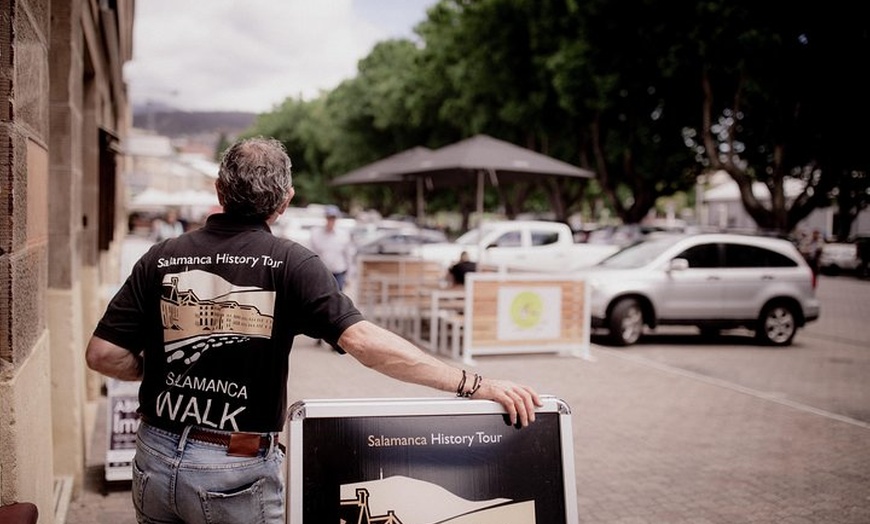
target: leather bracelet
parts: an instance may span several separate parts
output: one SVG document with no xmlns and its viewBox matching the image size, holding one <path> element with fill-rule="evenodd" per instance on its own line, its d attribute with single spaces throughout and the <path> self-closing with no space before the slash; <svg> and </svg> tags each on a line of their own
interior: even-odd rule
<svg viewBox="0 0 870 524">
<path fill-rule="evenodd" d="M 462 378 L 458 386 L 457 391 L 457 397 L 461 397 L 465 396 L 463 391 L 466 383 L 467 377 L 466 371 L 463 368 L 462 373 Z"/>
<path fill-rule="evenodd" d="M 473 384 L 470 390 L 463 395 L 468 398 L 472 397 L 479 389 L 482 383 L 482 378 L 479 374 L 475 373 Z"/>
<path fill-rule="evenodd" d="M 475 373 L 473 382 L 469 390 L 465 391 L 465 385 L 467 381 L 467 374 L 463 369 L 463 376 L 457 389 L 457 396 L 464 398 L 469 398 L 475 394 L 479 389 L 482 383 L 482 378 L 479 374 Z"/>
</svg>

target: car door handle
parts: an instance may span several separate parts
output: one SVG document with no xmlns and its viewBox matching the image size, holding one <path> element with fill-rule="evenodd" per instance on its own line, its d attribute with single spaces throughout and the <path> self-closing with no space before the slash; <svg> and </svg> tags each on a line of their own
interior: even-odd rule
<svg viewBox="0 0 870 524">
<path fill-rule="evenodd" d="M 719 281 L 720 279 L 720 277 L 716 276 L 708 276 L 707 279 L 709 281 Z"/>
<path fill-rule="evenodd" d="M 770 275 L 764 275 L 760 278 L 763 280 L 768 281 L 774 280 L 774 276 Z"/>
</svg>

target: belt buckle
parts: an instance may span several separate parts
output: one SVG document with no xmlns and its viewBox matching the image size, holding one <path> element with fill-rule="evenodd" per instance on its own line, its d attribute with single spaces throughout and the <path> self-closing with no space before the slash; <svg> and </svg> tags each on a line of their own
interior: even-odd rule
<svg viewBox="0 0 870 524">
<path fill-rule="evenodd" d="M 262 438 L 260 434 L 254 433 L 235 432 L 230 434 L 230 441 L 227 450 L 227 456 L 250 457 L 257 456 L 261 447 Z"/>
</svg>

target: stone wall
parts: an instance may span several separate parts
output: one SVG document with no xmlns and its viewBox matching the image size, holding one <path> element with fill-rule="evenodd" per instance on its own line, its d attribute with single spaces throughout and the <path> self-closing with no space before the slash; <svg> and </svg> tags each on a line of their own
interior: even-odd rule
<svg viewBox="0 0 870 524">
<path fill-rule="evenodd" d="M 106 281 L 100 269 L 118 247 L 97 240 L 116 238 L 118 198 L 121 160 L 111 162 L 131 121 L 121 69 L 132 54 L 133 0 L 108 3 L 85 0 L 0 0 L 0 503 L 31 501 L 38 505 L 41 523 L 54 522 L 54 478 L 73 477 L 80 488 L 89 429 L 84 416 L 86 403 L 96 395 L 88 395 L 84 348 L 103 303 L 101 288 Z"/>
</svg>

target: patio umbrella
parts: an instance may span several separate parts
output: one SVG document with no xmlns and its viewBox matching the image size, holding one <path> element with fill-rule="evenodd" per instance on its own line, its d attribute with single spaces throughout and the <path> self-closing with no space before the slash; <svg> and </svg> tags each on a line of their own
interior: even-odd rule
<svg viewBox="0 0 870 524">
<path fill-rule="evenodd" d="M 487 177 L 494 186 L 501 182 L 511 182 L 530 179 L 542 176 L 558 176 L 580 178 L 594 178 L 594 173 L 548 156 L 483 134 L 480 134 L 441 148 L 422 158 L 413 160 L 401 173 L 404 178 L 424 179 L 428 187 L 447 187 L 467 185 L 473 181 L 477 184 L 477 212 L 482 214 L 484 186 Z"/>
<path fill-rule="evenodd" d="M 332 186 L 371 184 L 391 184 L 400 185 L 409 181 L 401 176 L 407 169 L 414 167 L 434 153 L 430 148 L 418 146 L 400 152 L 363 166 L 338 177 L 331 182 Z M 418 218 L 422 218 L 423 208 L 423 179 L 418 179 L 417 184 L 417 206 Z"/>
<path fill-rule="evenodd" d="M 400 183 L 405 180 L 400 176 L 407 168 L 416 166 L 418 162 L 425 160 L 432 154 L 432 150 L 421 146 L 417 146 L 400 152 L 363 166 L 336 178 L 331 182 L 332 186 L 384 183 Z"/>
</svg>

